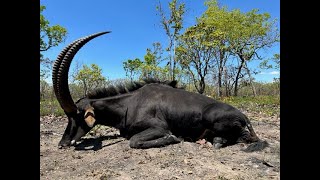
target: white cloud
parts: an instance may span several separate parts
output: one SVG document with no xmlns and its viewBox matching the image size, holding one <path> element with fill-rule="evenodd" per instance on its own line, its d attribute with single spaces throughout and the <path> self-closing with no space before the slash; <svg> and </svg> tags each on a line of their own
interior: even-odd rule
<svg viewBox="0 0 320 180">
<path fill-rule="evenodd" d="M 281 73 L 278 71 L 273 71 L 268 74 L 276 75 Z"/>
<path fill-rule="evenodd" d="M 268 74 L 269 75 L 277 75 L 281 73 L 278 71 L 272 71 L 270 72 L 261 72 L 258 74 L 264 75 Z"/>
</svg>

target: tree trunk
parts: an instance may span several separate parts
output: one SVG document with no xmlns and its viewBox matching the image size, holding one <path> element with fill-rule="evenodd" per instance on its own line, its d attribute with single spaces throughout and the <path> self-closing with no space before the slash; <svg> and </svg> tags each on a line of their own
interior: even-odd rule
<svg viewBox="0 0 320 180">
<path fill-rule="evenodd" d="M 225 67 L 224 72 L 224 76 L 225 90 L 225 96 L 228 97 L 231 95 L 227 93 L 230 91 L 229 90 L 227 77 L 228 77 L 227 67 L 226 69 Z"/>
<path fill-rule="evenodd" d="M 220 65 L 218 67 L 218 97 L 222 97 L 223 96 L 222 93 L 222 74 L 223 70 L 222 61 L 220 58 Z"/>
<path fill-rule="evenodd" d="M 199 84 L 200 87 L 199 88 L 198 92 L 201 94 L 203 94 L 205 90 L 205 85 L 204 78 L 201 78 Z"/>
<path fill-rule="evenodd" d="M 196 89 L 199 94 L 203 94 L 205 89 L 205 84 L 204 77 L 200 77 L 199 84 L 198 86 L 197 83 L 198 82 L 195 78 L 193 74 L 192 76 L 192 79 L 194 83 L 194 85 Z"/>
<path fill-rule="evenodd" d="M 175 72 L 176 66 L 175 51 L 175 41 L 173 41 L 173 51 L 172 60 L 173 64 L 172 69 L 172 81 L 176 80 L 175 79 Z"/>
<path fill-rule="evenodd" d="M 175 81 L 175 76 L 176 62 L 174 56 L 173 58 L 173 62 L 172 75 L 172 81 Z"/>
<path fill-rule="evenodd" d="M 255 87 L 253 83 L 253 81 L 249 68 L 247 67 L 247 63 L 244 64 L 247 71 L 249 77 L 249 81 L 253 92 L 254 97 L 258 96 L 257 95 Z"/>
<path fill-rule="evenodd" d="M 83 86 L 84 90 L 84 96 L 88 95 L 87 94 L 87 86 L 85 81 L 83 81 L 84 88 Z"/>
<path fill-rule="evenodd" d="M 218 77 L 218 97 L 222 97 L 223 96 L 222 89 L 222 74 L 220 69 L 219 68 Z"/>
<path fill-rule="evenodd" d="M 170 51 L 169 54 L 169 64 L 168 62 L 169 66 L 169 79 L 172 80 L 172 71 L 173 73 L 172 68 L 172 59 Z"/>
<path fill-rule="evenodd" d="M 240 73 L 245 62 L 244 58 L 240 56 L 241 63 L 238 69 L 238 70 L 235 81 L 234 96 L 238 96 L 238 82 L 240 74 Z"/>
</svg>

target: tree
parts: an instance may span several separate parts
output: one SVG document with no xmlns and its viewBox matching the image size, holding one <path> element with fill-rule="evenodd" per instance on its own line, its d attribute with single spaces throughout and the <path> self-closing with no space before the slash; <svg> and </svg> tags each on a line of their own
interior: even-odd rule
<svg viewBox="0 0 320 180">
<path fill-rule="evenodd" d="M 166 75 L 168 72 L 166 67 L 163 68 L 159 66 L 162 61 L 163 61 L 162 56 L 163 52 L 161 44 L 158 42 L 152 44 L 153 48 L 152 49 L 148 48 L 147 48 L 145 57 L 144 55 L 144 60 L 141 67 L 140 66 L 141 70 L 142 74 L 141 73 L 141 78 L 155 78 L 160 80 L 161 79 L 167 79 L 166 76 Z"/>
<path fill-rule="evenodd" d="M 223 81 L 223 85 L 225 88 L 225 96 L 229 97 L 230 96 L 232 95 L 232 89 L 234 88 L 235 80 L 235 76 L 237 71 L 236 67 L 232 64 L 229 64 L 225 66 L 223 72 L 224 79 Z"/>
<path fill-rule="evenodd" d="M 230 56 L 229 46 L 227 36 L 228 28 L 230 28 L 230 24 L 229 24 L 227 8 L 225 7 L 219 7 L 217 1 L 207 1 L 206 4 L 208 7 L 207 11 L 198 19 L 198 25 L 200 25 L 204 28 L 212 30 L 209 33 L 213 40 L 214 40 L 215 44 L 213 48 L 213 58 L 215 65 L 213 70 L 218 74 L 214 76 L 217 80 L 218 95 L 219 97 L 223 95 L 222 90 L 223 81 L 229 81 L 224 78 L 226 78 L 225 73 L 227 70 L 227 61 Z"/>
<path fill-rule="evenodd" d="M 146 56 L 145 54 L 144 58 L 142 62 L 139 58 L 137 58 L 133 60 L 130 59 L 124 62 L 123 61 L 123 66 L 126 72 L 127 76 L 129 76 L 131 81 L 133 80 L 135 75 L 139 75 L 140 80 L 141 79 L 146 78 L 155 78 L 160 80 L 163 79 L 167 79 L 166 76 L 168 73 L 168 67 L 166 66 L 163 68 L 159 66 L 162 61 L 163 61 L 162 56 L 163 51 L 160 42 L 152 43 L 153 47 L 152 49 L 148 48 L 147 49 Z"/>
<path fill-rule="evenodd" d="M 273 58 L 272 59 L 276 64 L 274 67 L 275 69 L 280 70 L 280 54 L 274 54 Z"/>
<path fill-rule="evenodd" d="M 147 52 L 145 56 L 144 57 L 144 61 L 141 67 L 142 75 L 143 77 L 148 78 L 156 77 L 157 75 L 157 64 L 155 55 L 153 54 L 149 48 L 147 48 Z"/>
<path fill-rule="evenodd" d="M 275 53 L 271 59 L 269 59 L 265 60 L 260 63 L 260 68 L 263 69 L 271 69 L 280 70 L 280 54 L 276 53 L 276 55 Z M 275 77 L 274 80 L 274 82 L 279 84 L 280 86 L 280 77 Z M 272 61 L 276 64 L 275 65 L 269 64 L 270 61 Z"/>
<path fill-rule="evenodd" d="M 195 87 L 200 94 L 203 94 L 205 89 L 205 78 L 208 73 L 213 57 L 214 53 L 213 48 L 215 45 L 215 41 L 210 34 L 213 29 L 206 27 L 201 26 L 201 24 L 188 28 L 184 34 L 179 38 L 179 45 L 176 49 L 177 56 L 180 64 L 182 68 L 187 69 L 192 78 L 194 82 Z"/>
<path fill-rule="evenodd" d="M 46 94 L 48 94 L 49 85 L 44 79 L 40 79 L 40 100 L 44 99 Z"/>
<path fill-rule="evenodd" d="M 216 30 L 212 33 L 220 33 L 225 40 L 225 44 L 229 47 L 228 51 L 239 58 L 239 64 L 235 79 L 234 94 L 236 97 L 238 93 L 238 86 L 241 72 L 242 72 L 244 68 L 249 76 L 250 84 L 253 85 L 252 80 L 251 73 L 246 63 L 247 63 L 256 58 L 261 60 L 261 58 L 258 54 L 259 50 L 270 47 L 275 44 L 273 43 L 279 42 L 279 34 L 278 30 L 275 25 L 276 20 L 270 22 L 270 15 L 267 13 L 259 14 L 258 9 L 254 9 L 246 13 L 241 13 L 239 9 L 229 11 L 224 7 L 220 8 L 216 0 L 211 0 L 206 3 L 208 7 L 203 17 L 203 22 L 209 26 L 213 26 Z M 222 23 L 216 23 L 218 19 Z M 218 16 L 217 14 L 221 14 Z"/>
<path fill-rule="evenodd" d="M 40 5 L 40 52 L 46 51 L 49 49 L 58 45 L 62 42 L 64 42 L 67 32 L 67 30 L 63 27 L 59 25 L 48 26 L 50 25 L 49 21 L 44 17 L 43 12 L 46 8 L 44 5 Z"/>
<path fill-rule="evenodd" d="M 271 59 L 269 59 L 265 60 L 260 63 L 260 68 L 265 69 L 273 69 L 280 70 L 280 54 L 276 53 L 276 55 L 275 53 Z M 270 60 L 274 62 L 275 64 L 276 65 L 268 64 L 268 63 Z"/>
<path fill-rule="evenodd" d="M 247 67 L 247 63 L 251 60 L 255 58 L 262 59 L 257 52 L 261 49 L 271 47 L 274 43 L 279 42 L 279 34 L 274 27 L 275 22 L 269 22 L 270 15 L 267 13 L 262 14 L 258 14 L 258 10 L 256 9 L 242 15 L 239 10 L 234 11 L 233 13 L 236 18 L 236 26 L 242 31 L 234 32 L 237 39 L 231 39 L 230 43 L 231 45 L 231 51 L 238 56 L 240 60 L 240 64 L 236 78 L 234 93 L 235 96 L 237 96 L 238 90 L 238 78 L 240 73 L 243 68 Z M 254 96 L 256 94 L 255 89 L 252 82 L 253 82 L 249 68 L 246 68 L 247 72 L 249 76 L 250 83 L 253 87 Z"/>
<path fill-rule="evenodd" d="M 123 62 L 123 67 L 126 72 L 126 76 L 129 76 L 131 81 L 133 81 L 134 75 L 135 75 L 139 74 L 140 70 L 141 65 L 142 67 L 142 61 L 138 58 L 133 59 L 135 60 L 128 59 L 127 61 Z"/>
<path fill-rule="evenodd" d="M 46 19 L 42 13 L 47 8 L 43 5 L 40 5 L 40 64 L 41 64 L 46 68 L 50 68 L 52 62 L 49 58 L 45 58 L 42 53 L 43 52 L 48 50 L 53 47 L 57 46 L 64 41 L 67 34 L 67 30 L 61 26 L 60 25 L 56 25 L 50 26 L 50 22 Z M 40 77 L 44 77 L 46 75 L 47 71 L 43 68 L 40 73 Z"/>
<path fill-rule="evenodd" d="M 182 22 L 183 24 L 183 15 L 185 12 L 185 4 L 183 3 L 179 4 L 178 5 L 177 0 L 171 0 L 173 1 L 169 2 L 169 6 L 170 12 L 169 17 L 166 16 L 164 11 L 162 8 L 160 1 L 159 0 L 159 5 L 155 8 L 159 11 L 161 18 L 161 24 L 165 31 L 165 32 L 169 39 L 169 43 L 167 49 L 166 49 L 169 53 L 169 63 L 168 61 L 169 68 L 169 72 L 171 79 L 171 80 L 175 80 L 175 78 L 176 70 L 175 72 L 177 62 L 175 56 L 175 45 L 178 35 L 179 37 L 179 32 L 183 27 Z"/>
<path fill-rule="evenodd" d="M 104 87 L 106 84 L 106 78 L 102 76 L 102 70 L 99 66 L 95 64 L 91 64 L 89 68 L 87 65 L 83 65 L 83 68 L 75 75 L 74 80 L 79 82 L 82 86 L 84 91 L 83 92 L 85 96 L 90 90 L 96 89 L 94 88 Z"/>
</svg>

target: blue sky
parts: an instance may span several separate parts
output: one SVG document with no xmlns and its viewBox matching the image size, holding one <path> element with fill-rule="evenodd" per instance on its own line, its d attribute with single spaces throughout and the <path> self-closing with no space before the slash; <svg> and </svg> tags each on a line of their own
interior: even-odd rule
<svg viewBox="0 0 320 180">
<path fill-rule="evenodd" d="M 43 53 L 46 58 L 55 59 L 61 50 L 68 44 L 77 39 L 97 32 L 106 31 L 112 31 L 112 33 L 101 36 L 91 41 L 81 48 L 75 57 L 71 65 L 71 72 L 74 67 L 76 61 L 82 64 L 90 64 L 94 63 L 100 66 L 103 70 L 103 75 L 112 80 L 119 78 L 125 78 L 125 73 L 122 63 L 128 59 L 138 58 L 143 59 L 147 48 L 151 48 L 153 42 L 160 42 L 163 46 L 167 45 L 167 37 L 164 31 L 160 25 L 160 18 L 157 14 L 156 7 L 158 0 L 124 0 L 118 1 L 96 0 L 87 1 L 83 0 L 41 0 L 39 4 L 47 6 L 43 14 L 50 23 L 50 25 L 54 25 L 58 24 L 66 28 L 68 32 L 65 42 Z M 267 12 L 271 14 L 271 19 L 280 19 L 280 0 L 246 0 L 242 1 L 236 0 L 220 0 L 219 3 L 226 6 L 230 9 L 239 9 L 243 12 L 249 11 L 255 8 L 259 9 L 261 13 Z M 206 9 L 204 5 L 205 0 L 179 0 L 186 4 L 186 12 L 184 18 L 184 27 L 189 27 L 195 24 L 196 17 L 200 17 Z M 265 82 L 272 81 L 273 77 L 279 77 L 279 71 L 271 69 L 269 70 L 262 70 L 261 74 L 255 76 L 256 80 Z M 262 53 L 263 57 L 271 56 L 275 53 L 280 53 L 280 45 L 276 46 Z M 167 4 L 172 0 L 161 0 L 162 5 L 167 9 Z M 258 62 L 249 64 L 253 68 L 257 66 Z M 51 76 L 47 79 L 51 83 Z"/>
</svg>

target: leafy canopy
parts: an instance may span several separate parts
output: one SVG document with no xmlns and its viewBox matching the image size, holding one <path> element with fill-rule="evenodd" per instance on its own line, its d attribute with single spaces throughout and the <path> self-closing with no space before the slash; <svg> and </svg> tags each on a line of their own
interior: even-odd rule
<svg viewBox="0 0 320 180">
<path fill-rule="evenodd" d="M 59 25 L 55 25 L 51 26 L 49 25 L 50 23 L 45 17 L 43 14 L 43 11 L 47 8 L 43 5 L 40 5 L 40 62 L 44 61 L 43 56 L 41 53 L 42 51 L 46 51 L 52 47 L 58 46 L 62 41 L 63 43 L 67 34 L 67 30 L 61 26 Z"/>
</svg>

